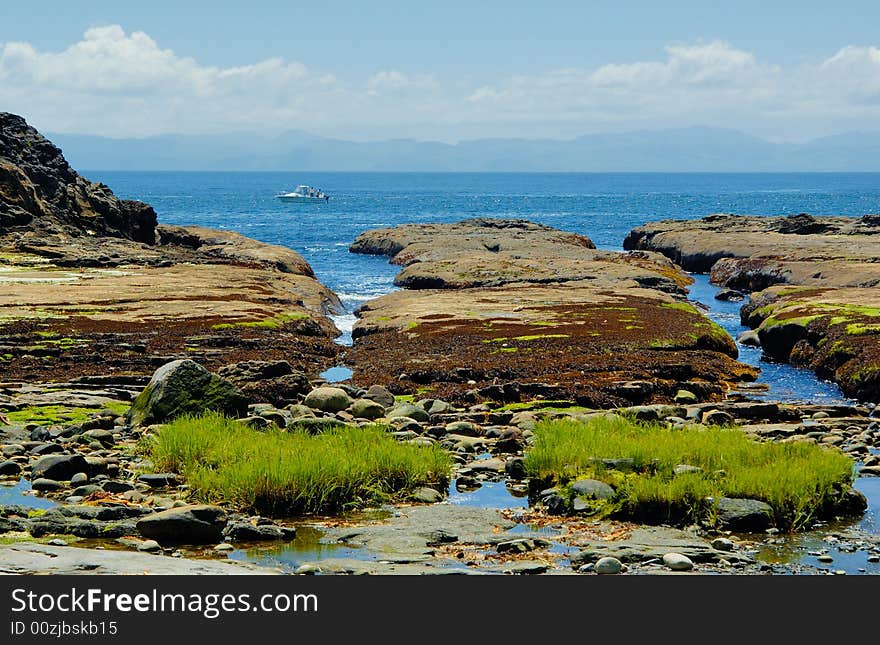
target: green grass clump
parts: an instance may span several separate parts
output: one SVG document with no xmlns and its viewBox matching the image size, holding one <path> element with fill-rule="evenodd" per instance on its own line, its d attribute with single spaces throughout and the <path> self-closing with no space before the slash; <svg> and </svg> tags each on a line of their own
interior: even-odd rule
<svg viewBox="0 0 880 645">
<path fill-rule="evenodd" d="M 567 338 L 570 336 L 567 334 L 539 334 L 537 335 L 526 335 L 514 337 L 513 340 L 520 341 L 529 341 L 545 339 L 552 339 Z"/>
<path fill-rule="evenodd" d="M 692 305 L 688 303 L 684 302 L 673 302 L 669 303 L 662 303 L 661 307 L 669 309 L 679 310 L 684 312 L 693 314 L 700 315 L 700 312 Z"/>
<path fill-rule="evenodd" d="M 247 321 L 231 323 L 224 323 L 212 325 L 212 329 L 219 330 L 238 328 L 280 329 L 285 323 L 308 318 L 308 314 L 300 312 L 293 313 L 281 313 L 274 316 L 257 321 Z"/>
<path fill-rule="evenodd" d="M 851 323 L 846 326 L 846 335 L 857 336 L 866 335 L 880 332 L 880 324 Z"/>
<path fill-rule="evenodd" d="M 737 429 L 699 428 L 672 429 L 654 424 L 641 424 L 619 417 L 597 417 L 586 421 L 559 420 L 542 422 L 535 428 L 535 443 L 526 456 L 525 464 L 529 475 L 543 481 L 564 485 L 580 477 L 589 477 L 605 481 L 616 488 L 615 500 L 601 508 L 604 514 L 643 519 L 647 518 L 712 523 L 715 500 L 721 497 L 748 498 L 764 501 L 773 508 L 777 527 L 793 530 L 805 527 L 821 513 L 833 506 L 853 477 L 853 462 L 840 451 L 807 443 L 758 443 Z M 631 458 L 634 463 L 634 473 L 605 469 L 601 459 Z M 698 466 L 703 472 L 674 476 L 672 469 L 679 464 Z"/>
<path fill-rule="evenodd" d="M 450 455 L 437 446 L 419 447 L 398 442 L 380 427 L 340 428 L 314 436 L 302 431 L 288 432 L 278 430 L 259 432 L 218 414 L 211 413 L 198 417 L 182 417 L 163 427 L 147 446 L 152 460 L 158 468 L 183 474 L 195 495 L 206 502 L 228 502 L 238 509 L 276 516 L 336 512 L 384 501 L 423 485 L 439 482 L 445 485 L 452 466 Z"/>
</svg>

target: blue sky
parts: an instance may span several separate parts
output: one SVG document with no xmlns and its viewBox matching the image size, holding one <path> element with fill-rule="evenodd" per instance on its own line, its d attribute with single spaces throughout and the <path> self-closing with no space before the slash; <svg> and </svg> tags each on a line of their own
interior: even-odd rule
<svg viewBox="0 0 880 645">
<path fill-rule="evenodd" d="M 325 135 L 364 139 L 395 137 L 452 140 L 485 136 L 568 137 L 582 133 L 704 124 L 732 127 L 769 138 L 797 140 L 847 130 L 872 129 L 880 101 L 880 2 L 515 2 L 267 2 L 48 2 L 34 1 L 0 6 L 0 109 L 19 111 L 46 130 L 138 136 L 167 132 L 301 129 Z"/>
</svg>

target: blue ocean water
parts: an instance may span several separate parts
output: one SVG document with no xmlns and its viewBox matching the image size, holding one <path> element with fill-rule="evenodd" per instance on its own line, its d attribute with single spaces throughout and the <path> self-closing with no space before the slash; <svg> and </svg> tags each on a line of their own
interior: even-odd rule
<svg viewBox="0 0 880 645">
<path fill-rule="evenodd" d="M 449 222 L 476 216 L 524 218 L 588 236 L 602 249 L 619 249 L 629 229 L 649 221 L 668 218 L 697 218 L 717 212 L 764 215 L 783 215 L 806 212 L 817 215 L 860 215 L 880 212 L 880 173 L 796 174 L 528 173 L 309 173 L 242 172 L 136 172 L 90 171 L 84 175 L 107 184 L 121 197 L 141 200 L 153 205 L 162 223 L 203 226 L 234 230 L 263 241 L 287 246 L 301 253 L 314 269 L 318 278 L 337 293 L 352 312 L 361 302 L 393 290 L 392 280 L 399 267 L 389 265 L 386 258 L 350 254 L 347 248 L 361 231 L 413 222 Z M 837 387 L 816 381 L 811 374 L 782 366 L 765 366 L 778 386 L 772 393 L 784 399 L 839 400 Z M 299 183 L 311 184 L 332 196 L 328 203 L 294 203 L 276 199 L 277 194 L 291 190 Z M 729 311 L 711 297 L 711 286 L 697 284 L 694 294 L 713 307 L 713 316 L 734 334 L 739 328 L 735 309 Z M 744 359 L 756 363 L 755 350 L 745 350 Z M 341 328 L 350 327 L 353 315 L 337 322 Z"/>
</svg>

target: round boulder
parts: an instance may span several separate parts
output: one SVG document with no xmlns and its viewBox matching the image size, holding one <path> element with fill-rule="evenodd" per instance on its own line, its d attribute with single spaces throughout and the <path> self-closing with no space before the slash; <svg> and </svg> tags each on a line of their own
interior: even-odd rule
<svg viewBox="0 0 880 645">
<path fill-rule="evenodd" d="M 429 415 L 423 408 L 407 403 L 402 403 L 395 406 L 387 415 L 389 418 L 398 417 L 407 417 L 416 421 L 423 422 L 427 422 L 429 419 Z"/>
<path fill-rule="evenodd" d="M 320 410 L 326 412 L 337 412 L 345 410 L 352 404 L 352 400 L 346 392 L 340 388 L 325 386 L 313 389 L 305 398 L 304 404 L 310 408 Z"/>
<path fill-rule="evenodd" d="M 611 557 L 603 557 L 596 562 L 593 569 L 596 574 L 605 575 L 612 575 L 619 574 L 622 570 L 622 563 L 617 558 Z"/>
<path fill-rule="evenodd" d="M 689 571 L 694 568 L 694 564 L 692 560 L 686 556 L 676 552 L 665 554 L 662 559 L 664 565 L 674 571 Z"/>
<path fill-rule="evenodd" d="M 383 406 L 377 402 L 366 398 L 354 401 L 350 407 L 349 410 L 353 417 L 358 418 L 373 420 L 383 417 L 385 414 L 385 410 Z"/>
</svg>

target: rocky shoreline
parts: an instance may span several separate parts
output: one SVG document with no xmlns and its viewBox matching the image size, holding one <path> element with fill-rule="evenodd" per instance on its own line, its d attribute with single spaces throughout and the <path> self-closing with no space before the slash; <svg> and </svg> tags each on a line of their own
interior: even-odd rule
<svg viewBox="0 0 880 645">
<path fill-rule="evenodd" d="M 339 333 L 328 316 L 343 311 L 339 301 L 296 252 L 223 231 L 159 225 L 149 205 L 117 199 L 106 186 L 89 182 L 70 169 L 60 151 L 17 116 L 0 113 L 0 481 L 0 561 L 1 573 L 447 573 L 780 573 L 824 571 L 799 565 L 770 565 L 756 556 L 782 538 L 753 500 L 721 499 L 717 524 L 701 526 L 641 526 L 625 520 L 596 519 L 580 501 L 602 493 L 585 483 L 572 501 L 527 479 L 523 463 L 537 424 L 546 419 L 584 420 L 610 414 L 674 428 L 734 426 L 761 442 L 812 443 L 839 448 L 860 465 L 862 475 L 880 474 L 880 432 L 873 405 L 791 405 L 748 398 L 758 370 L 738 361 L 735 341 L 687 300 L 688 270 L 712 268 L 714 280 L 731 288 L 757 290 L 743 311 L 768 354 L 831 371 L 839 382 L 864 401 L 877 401 L 871 360 L 878 336 L 872 325 L 873 218 L 708 219 L 683 225 L 664 221 L 632 232 L 625 253 L 596 250 L 589 238 L 520 220 L 474 219 L 453 224 L 413 225 L 364 232 L 352 243 L 351 252 L 383 255 L 402 268 L 395 282 L 404 289 L 362 305 L 349 350 L 332 342 Z M 452 485 L 419 486 L 380 508 L 340 517 L 268 518 L 198 499 L 181 472 L 158 472 L 142 447 L 176 416 L 221 411 L 252 430 L 321 433 L 379 423 L 403 445 L 441 447 L 453 455 Z M 500 490 L 520 507 L 504 510 L 451 502 L 479 490 Z M 877 537 L 846 528 L 834 539 L 868 558 L 880 558 Z M 864 497 L 852 490 L 822 521 L 864 511 Z M 280 568 L 274 558 L 279 545 L 298 545 L 317 554 Z M 354 376 L 343 383 L 328 383 L 318 375 L 344 357 Z M 846 257 L 833 256 L 834 241 L 845 234 L 855 241 Z M 822 250 L 830 267 L 808 275 L 809 256 Z M 747 255 L 754 238 L 771 233 L 774 247 Z M 832 371 L 824 355 L 837 343 L 839 363 Z M 244 559 L 268 558 L 269 568 L 232 560 Z"/>
<path fill-rule="evenodd" d="M 837 382 L 846 395 L 858 400 L 876 403 L 880 398 L 880 291 L 880 215 L 866 215 L 860 218 L 820 217 L 803 214 L 786 217 L 753 217 L 716 214 L 696 221 L 666 220 L 633 229 L 624 242 L 624 248 L 649 250 L 662 253 L 689 271 L 711 273 L 712 283 L 731 289 L 730 295 L 741 299 L 748 295 L 750 300 L 742 307 L 742 322 L 757 331 L 755 340 L 769 357 L 813 369 L 819 377 Z"/>
</svg>

